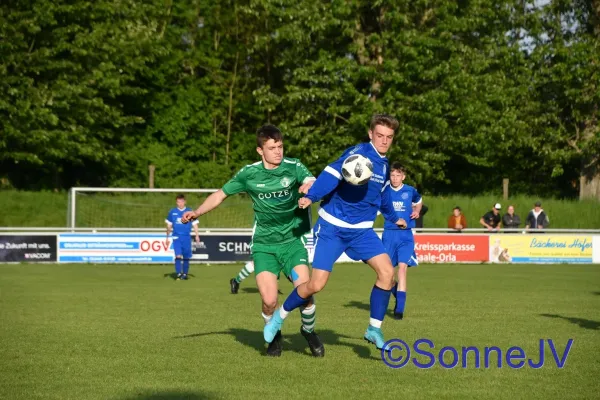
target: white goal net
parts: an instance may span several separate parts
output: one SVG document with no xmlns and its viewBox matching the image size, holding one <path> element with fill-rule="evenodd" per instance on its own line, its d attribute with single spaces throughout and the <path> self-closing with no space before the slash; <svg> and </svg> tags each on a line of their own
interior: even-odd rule
<svg viewBox="0 0 600 400">
<path fill-rule="evenodd" d="M 194 210 L 212 193 L 218 189 L 175 189 L 101 188 L 73 187 L 70 192 L 68 210 L 69 228 L 126 228 L 161 229 L 165 227 L 165 219 L 170 209 L 176 207 L 176 196 L 182 194 L 186 197 L 187 206 Z M 248 196 L 244 194 L 239 194 L 226 199 L 218 208 L 199 218 L 199 228 L 214 230 L 248 230 L 252 228 L 253 220 L 253 213 L 252 204 Z"/>
</svg>

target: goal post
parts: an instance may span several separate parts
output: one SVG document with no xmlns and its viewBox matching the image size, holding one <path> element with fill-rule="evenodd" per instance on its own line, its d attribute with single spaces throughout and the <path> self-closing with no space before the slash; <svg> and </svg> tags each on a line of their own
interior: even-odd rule
<svg viewBox="0 0 600 400">
<path fill-rule="evenodd" d="M 219 189 L 167 188 L 163 189 L 135 188 L 76 187 L 72 187 L 69 193 L 67 226 L 72 229 L 78 228 L 121 229 L 127 230 L 138 229 L 165 229 L 165 219 L 169 210 L 176 207 L 176 195 L 181 194 L 185 195 L 187 208 L 195 209 L 212 193 Z M 239 194 L 226 199 L 218 208 L 199 218 L 199 229 L 204 230 L 251 230 L 253 222 L 253 209 L 252 204 L 248 196 L 244 194 Z"/>
</svg>

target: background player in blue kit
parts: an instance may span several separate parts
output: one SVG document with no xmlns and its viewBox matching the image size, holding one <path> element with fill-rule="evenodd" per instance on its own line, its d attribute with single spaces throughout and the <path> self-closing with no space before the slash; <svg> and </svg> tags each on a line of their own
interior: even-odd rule
<svg viewBox="0 0 600 400">
<path fill-rule="evenodd" d="M 284 320 L 291 311 L 306 304 L 310 298 L 324 288 L 333 269 L 333 265 L 343 252 L 355 260 L 364 260 L 377 272 L 377 279 L 371 293 L 370 302 L 370 322 L 364 337 L 368 341 L 375 344 L 378 349 L 382 349 L 385 343 L 381 327 L 389 303 L 393 281 L 393 266 L 381 240 L 372 228 L 379 209 L 387 219 L 393 219 L 395 215 L 388 196 L 381 196 L 389 173 L 387 159 L 385 155 L 391 146 L 398 121 L 388 115 L 377 115 L 372 118 L 369 131 L 370 142 L 360 144 L 345 151 L 339 159 L 326 167 L 305 196 L 299 200 L 299 207 L 306 208 L 312 203 L 323 199 L 319 213 L 319 218 L 313 230 L 315 238 L 313 268 L 309 281 L 298 286 L 287 298 L 279 310 L 264 328 L 264 338 L 269 344 L 279 331 Z M 344 160 L 354 154 L 359 154 L 369 159 L 373 165 L 373 175 L 368 183 L 360 186 L 351 185 L 343 179 L 341 171 Z"/>
<path fill-rule="evenodd" d="M 391 220 L 385 219 L 384 230 L 382 237 L 383 243 L 390 257 L 394 267 L 398 266 L 397 283 L 392 289 L 392 293 L 396 298 L 394 313 L 395 319 L 402 319 L 404 314 L 406 298 L 406 288 L 407 268 L 418 265 L 417 257 L 414 250 L 415 244 L 412 230 L 415 226 L 415 219 L 419 217 L 422 205 L 422 198 L 415 188 L 402 182 L 406 177 L 406 168 L 398 163 L 393 163 L 390 168 L 390 184 L 384 188 L 384 192 L 388 195 L 395 213 L 395 218 Z M 400 225 L 394 223 L 400 219 Z"/>
<path fill-rule="evenodd" d="M 185 195 L 181 194 L 176 197 L 177 207 L 170 210 L 166 218 L 167 229 L 166 233 L 167 237 L 167 244 L 169 241 L 169 235 L 173 230 L 173 247 L 175 254 L 175 267 L 177 279 L 188 280 L 189 261 L 192 257 L 191 228 L 193 227 L 195 234 L 195 241 L 199 244 L 200 242 L 198 230 L 198 220 L 193 221 L 190 225 L 182 223 L 181 219 L 186 211 L 194 211 L 186 205 Z"/>
</svg>

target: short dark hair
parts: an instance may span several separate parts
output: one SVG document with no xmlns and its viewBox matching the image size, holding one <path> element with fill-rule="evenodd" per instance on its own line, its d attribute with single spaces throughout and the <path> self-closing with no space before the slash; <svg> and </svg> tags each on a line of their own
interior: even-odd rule
<svg viewBox="0 0 600 400">
<path fill-rule="evenodd" d="M 393 117 L 389 115 L 385 114 L 377 114 L 372 117 L 370 124 L 370 130 L 373 131 L 377 125 L 382 125 L 387 127 L 395 131 L 399 127 L 399 122 Z"/>
<path fill-rule="evenodd" d="M 178 194 L 176 198 L 176 200 L 182 199 L 185 200 L 185 198 L 184 194 Z"/>
<path fill-rule="evenodd" d="M 272 139 L 276 142 L 279 142 L 283 140 L 283 136 L 280 130 L 275 126 L 270 124 L 266 124 L 262 126 L 257 130 L 257 147 L 263 148 L 264 144 L 270 139 Z"/>
<path fill-rule="evenodd" d="M 400 163 L 398 162 L 393 162 L 390 167 L 390 172 L 393 171 L 397 171 L 402 173 L 406 173 L 406 167 Z"/>
</svg>

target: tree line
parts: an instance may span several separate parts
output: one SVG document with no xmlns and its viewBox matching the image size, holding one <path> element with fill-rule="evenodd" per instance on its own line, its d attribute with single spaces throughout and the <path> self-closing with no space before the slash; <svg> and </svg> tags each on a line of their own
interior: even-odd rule
<svg viewBox="0 0 600 400">
<path fill-rule="evenodd" d="M 156 187 L 219 187 L 240 167 L 257 159 L 253 134 L 264 123 L 276 124 L 284 131 L 286 155 L 299 158 L 316 174 L 349 146 L 366 139 L 370 115 L 384 111 L 398 118 L 400 125 L 389 159 L 402 161 L 409 168 L 409 181 L 426 194 L 477 194 L 501 190 L 502 178 L 510 178 L 511 192 L 548 196 L 600 198 L 600 129 L 598 124 L 600 92 L 600 0 L 451 0 L 145 0 L 4 0 L 0 5 L 0 175 L 2 186 L 28 190 L 63 189 L 73 186 L 146 186 L 149 164 L 156 165 Z"/>
</svg>

